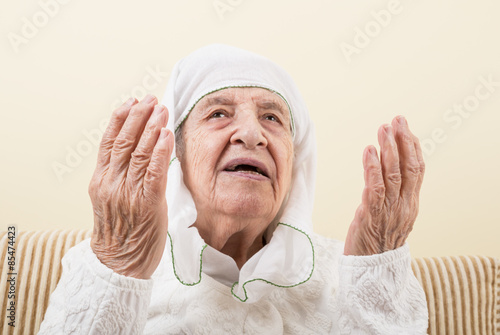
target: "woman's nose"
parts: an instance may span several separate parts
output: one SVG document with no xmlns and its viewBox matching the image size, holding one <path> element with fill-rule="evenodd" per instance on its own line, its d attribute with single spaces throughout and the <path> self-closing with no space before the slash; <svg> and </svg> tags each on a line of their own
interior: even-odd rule
<svg viewBox="0 0 500 335">
<path fill-rule="evenodd" d="M 268 142 L 266 137 L 264 135 L 264 129 L 259 121 L 258 116 L 253 112 L 240 115 L 235 122 L 235 130 L 231 138 L 231 144 L 244 144 L 247 149 L 253 149 L 260 146 L 266 147 Z"/>
</svg>

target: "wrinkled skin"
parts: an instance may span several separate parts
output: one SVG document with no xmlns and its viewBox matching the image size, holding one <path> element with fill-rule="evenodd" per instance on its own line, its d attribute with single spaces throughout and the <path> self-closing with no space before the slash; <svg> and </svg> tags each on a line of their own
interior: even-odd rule
<svg viewBox="0 0 500 335">
<path fill-rule="evenodd" d="M 173 149 L 174 135 L 165 128 L 168 118 L 168 111 L 163 105 L 157 105 L 156 97 L 148 96 L 140 102 L 132 99 L 114 111 L 100 145 L 97 166 L 88 188 L 94 211 L 94 228 L 91 240 L 91 248 L 102 263 L 117 273 L 141 279 L 149 279 L 157 267 L 165 247 L 168 226 L 167 207 L 165 196 L 169 160 Z M 381 148 L 381 163 L 376 153 L 370 154 L 372 146 L 366 148 L 363 157 L 366 184 L 361 204 L 349 229 L 344 252 L 348 255 L 369 255 L 391 250 L 403 245 L 412 227 L 418 212 L 418 198 L 424 171 L 422 154 L 418 140 L 409 130 L 405 120 L 401 125 L 396 117 L 390 126 L 382 126 L 379 131 L 379 141 Z M 261 119 L 259 114 L 251 114 L 251 105 L 242 116 L 248 117 L 254 115 L 267 124 L 272 119 Z M 235 144 L 249 146 L 244 137 L 232 137 Z M 253 138 L 249 133 L 242 132 L 249 140 Z M 235 122 L 235 130 L 240 129 Z M 241 246 L 240 240 L 235 246 Z"/>
<path fill-rule="evenodd" d="M 167 124 L 168 116 L 166 108 L 160 105 L 156 106 L 157 100 L 154 96 L 148 96 L 138 103 L 133 99 L 119 107 L 113 114 L 108 127 L 104 134 L 99 149 L 97 166 L 89 186 L 89 192 L 94 212 L 94 226 L 91 242 L 91 248 L 102 263 L 119 274 L 144 279 L 150 278 L 160 261 L 166 242 L 168 219 L 165 195 L 169 160 L 173 149 L 173 134 L 164 128 Z"/>
<path fill-rule="evenodd" d="M 233 258 L 239 268 L 254 254 L 263 247 L 263 234 L 278 212 L 291 185 L 294 152 L 291 125 L 290 113 L 283 99 L 271 91 L 261 88 L 229 88 L 210 94 L 199 101 L 186 119 L 182 128 L 185 152 L 178 156 L 183 170 L 184 181 L 191 194 L 196 205 L 197 215 L 195 226 L 207 244 Z M 251 159 L 261 164 L 267 172 L 267 177 L 256 179 L 254 174 L 229 172 L 224 169 L 231 162 L 242 159 Z"/>
<path fill-rule="evenodd" d="M 379 128 L 378 137 L 381 153 L 380 161 L 376 149 L 372 146 L 366 147 L 363 154 L 363 159 L 365 186 L 362 196 L 362 203 L 357 209 L 354 219 L 349 229 L 344 249 L 344 255 L 371 255 L 395 249 L 403 245 L 412 229 L 418 213 L 419 203 L 419 195 L 424 175 L 425 167 L 422 152 L 418 138 L 412 134 L 404 117 L 401 116 L 394 118 L 391 125 L 384 125 Z"/>
</svg>

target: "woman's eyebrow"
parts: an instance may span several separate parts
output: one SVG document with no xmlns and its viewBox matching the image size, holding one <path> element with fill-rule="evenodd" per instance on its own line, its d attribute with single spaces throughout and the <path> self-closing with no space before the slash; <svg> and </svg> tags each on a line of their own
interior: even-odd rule
<svg viewBox="0 0 500 335">
<path fill-rule="evenodd" d="M 276 102 L 272 101 L 259 101 L 258 103 L 257 101 L 257 106 L 262 109 L 270 110 L 274 110 L 278 111 L 284 116 L 289 115 L 288 108 L 287 108 L 286 112 L 283 108 L 282 105 Z"/>
<path fill-rule="evenodd" d="M 216 96 L 214 97 L 207 97 L 203 105 L 205 109 L 206 108 L 216 105 L 234 106 L 236 103 L 233 98 L 229 97 L 221 96 Z M 260 109 L 269 110 L 274 110 L 280 112 L 284 116 L 290 115 L 289 114 L 288 108 L 284 109 L 282 105 L 276 101 L 269 100 L 257 101 L 256 104 Z"/>
<path fill-rule="evenodd" d="M 228 97 L 220 96 L 218 97 L 207 97 L 207 99 L 204 105 L 208 107 L 208 106 L 219 105 L 234 105 L 235 103 L 233 99 Z"/>
<path fill-rule="evenodd" d="M 205 113 L 210 107 L 218 105 L 229 106 L 234 106 L 235 104 L 234 100 L 231 98 L 223 96 L 207 96 L 201 100 L 200 105 L 198 112 L 199 113 Z"/>
</svg>

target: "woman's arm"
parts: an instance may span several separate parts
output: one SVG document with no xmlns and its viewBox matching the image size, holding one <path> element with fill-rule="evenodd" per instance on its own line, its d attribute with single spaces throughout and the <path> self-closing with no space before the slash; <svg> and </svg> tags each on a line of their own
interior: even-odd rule
<svg viewBox="0 0 500 335">
<path fill-rule="evenodd" d="M 63 272 L 57 287 L 51 295 L 48 308 L 38 334 L 142 334 L 147 318 L 147 312 L 150 301 L 153 283 L 152 279 L 145 280 L 128 277 L 116 273 L 100 262 L 90 247 L 90 240 L 87 239 L 70 249 L 62 260 Z"/>
<path fill-rule="evenodd" d="M 165 194 L 169 162 L 173 147 L 173 135 L 163 127 L 168 123 L 168 112 L 164 106 L 156 105 L 157 99 L 149 94 L 141 101 L 131 98 L 114 112 L 100 144 L 96 169 L 89 185 L 89 192 L 94 212 L 94 226 L 92 238 L 71 249 L 63 259 L 63 273 L 59 284 L 51 296 L 50 302 L 40 333 L 45 334 L 64 333 L 141 334 L 145 324 L 152 287 L 151 276 L 156 269 L 162 257 L 166 242 L 168 221 Z"/>
<path fill-rule="evenodd" d="M 415 277 L 411 268 L 411 260 L 408 243 L 397 249 L 370 256 L 341 256 L 339 262 L 339 286 L 336 297 L 337 302 L 335 314 L 335 320 L 336 334 L 385 334 L 413 334 L 417 335 L 426 334 L 428 326 L 428 314 L 425 293 Z"/>
<path fill-rule="evenodd" d="M 428 315 L 424 292 L 413 274 L 411 267 L 411 258 L 406 240 L 413 227 L 419 208 L 419 195 L 424 176 L 425 166 L 418 138 L 412 134 L 404 117 L 400 116 L 394 118 L 391 125 L 383 125 L 379 130 L 380 160 L 374 147 L 368 145 L 363 155 L 365 186 L 362 197 L 362 202 L 349 229 L 344 249 L 344 255 L 340 256 L 339 272 L 339 289 L 337 293 L 338 309 L 338 334 L 425 334 L 427 329 Z"/>
</svg>

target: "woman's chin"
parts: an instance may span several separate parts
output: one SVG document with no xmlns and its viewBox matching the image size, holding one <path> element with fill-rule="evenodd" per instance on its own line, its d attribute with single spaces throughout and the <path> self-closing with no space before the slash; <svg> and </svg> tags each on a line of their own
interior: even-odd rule
<svg viewBox="0 0 500 335">
<path fill-rule="evenodd" d="M 273 207 L 274 199 L 269 193 L 265 195 L 259 192 L 248 190 L 248 192 L 239 192 L 235 194 L 226 194 L 221 201 L 221 206 L 226 214 L 240 217 L 253 218 L 262 217 L 263 219 L 272 218 Z"/>
</svg>

